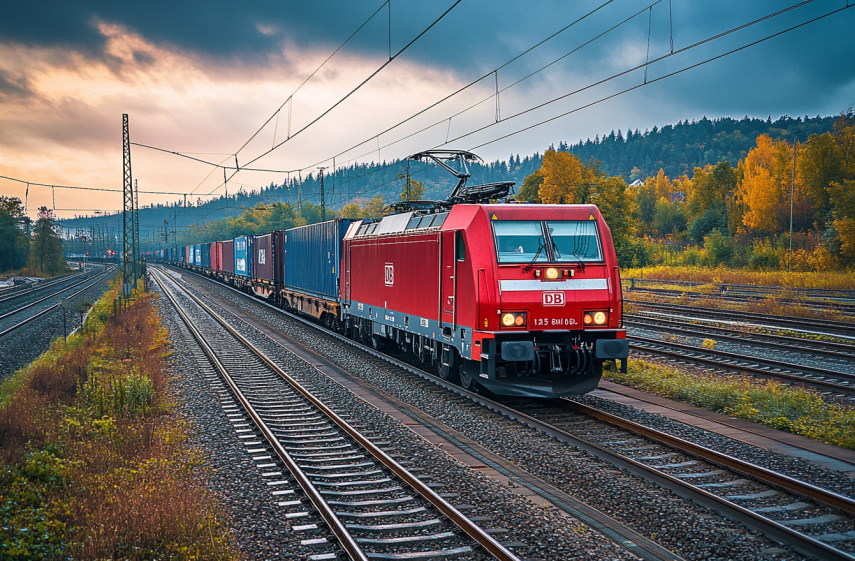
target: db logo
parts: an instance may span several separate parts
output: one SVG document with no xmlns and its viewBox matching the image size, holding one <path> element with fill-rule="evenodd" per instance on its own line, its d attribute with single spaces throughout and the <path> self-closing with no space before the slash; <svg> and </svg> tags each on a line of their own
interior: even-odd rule
<svg viewBox="0 0 855 561">
<path fill-rule="evenodd" d="M 385 275 L 384 282 L 386 286 L 393 286 L 394 282 L 394 273 L 393 264 L 385 264 Z"/>
<path fill-rule="evenodd" d="M 544 306 L 565 306 L 565 297 L 564 292 L 542 292 L 542 302 Z"/>
</svg>

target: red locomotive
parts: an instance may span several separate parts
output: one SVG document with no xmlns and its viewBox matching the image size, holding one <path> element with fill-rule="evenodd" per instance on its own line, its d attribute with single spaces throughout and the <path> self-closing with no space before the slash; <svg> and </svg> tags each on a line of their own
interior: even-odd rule
<svg viewBox="0 0 855 561">
<path fill-rule="evenodd" d="M 488 204 L 510 192 L 511 182 L 466 187 L 465 163 L 477 157 L 468 152 L 430 151 L 410 157 L 431 160 L 451 171 L 460 181 L 448 201 L 401 202 L 393 210 L 398 212 L 377 220 L 354 221 L 338 220 L 273 233 L 276 243 L 271 245 L 270 234 L 247 239 L 253 255 L 251 272 L 244 276 L 222 270 L 206 272 L 282 307 L 313 316 L 355 338 L 377 347 L 391 343 L 437 365 L 440 376 L 468 388 L 478 384 L 499 395 L 547 397 L 582 394 L 597 388 L 604 362 L 620 360 L 625 372 L 629 347 L 622 324 L 622 299 L 619 269 L 609 228 L 595 205 Z M 449 159 L 463 163 L 464 172 L 458 172 L 444 163 Z M 258 263 L 256 254 L 270 257 Z"/>
<path fill-rule="evenodd" d="M 611 235 L 598 209 L 594 205 L 458 204 L 445 213 L 421 215 L 411 213 L 389 216 L 374 224 L 352 223 L 345 237 L 341 297 L 347 332 L 377 346 L 384 338 L 437 363 L 441 377 L 469 387 L 476 381 L 498 395 L 555 396 L 587 393 L 597 387 L 605 360 L 620 359 L 625 368 L 628 347 L 621 321 L 622 302 L 619 273 Z"/>
</svg>

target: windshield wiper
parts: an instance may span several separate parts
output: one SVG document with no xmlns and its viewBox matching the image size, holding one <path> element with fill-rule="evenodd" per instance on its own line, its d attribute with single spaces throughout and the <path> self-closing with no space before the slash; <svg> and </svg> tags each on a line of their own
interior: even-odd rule
<svg viewBox="0 0 855 561">
<path fill-rule="evenodd" d="M 523 268 L 523 272 L 527 272 L 532 269 L 540 254 L 545 247 L 541 240 L 539 240 L 539 247 L 532 260 L 528 265 Z"/>
</svg>

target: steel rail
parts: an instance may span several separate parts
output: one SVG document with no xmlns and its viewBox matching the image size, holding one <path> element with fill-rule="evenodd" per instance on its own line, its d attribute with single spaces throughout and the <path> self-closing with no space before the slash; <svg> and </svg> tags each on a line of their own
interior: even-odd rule
<svg viewBox="0 0 855 561">
<path fill-rule="evenodd" d="M 620 544 L 635 555 L 645 559 L 659 561 L 682 558 L 651 540 L 620 524 L 615 527 L 615 520 L 580 502 L 570 514 L 574 517 L 593 527 L 599 532 Z M 345 343 L 419 376 L 444 388 L 453 391 L 466 391 L 426 372 L 419 370 L 404 362 L 398 362 L 395 358 L 381 353 L 368 346 L 347 338 L 338 333 L 322 327 L 312 321 L 274 306 L 266 301 L 257 299 L 233 287 L 189 269 L 178 268 L 179 271 L 190 273 L 231 291 L 252 302 L 286 316 L 290 319 L 322 332 Z M 555 502 L 556 498 L 546 494 L 545 497 Z M 313 349 L 311 353 L 318 354 Z M 634 547 L 627 545 L 634 543 Z M 465 393 L 459 394 L 466 397 Z"/>
<path fill-rule="evenodd" d="M 849 554 L 734 503 L 642 463 L 585 440 L 505 405 L 451 383 L 420 369 L 316 324 L 302 317 L 291 314 L 262 301 L 253 298 L 231 287 L 227 287 L 253 301 L 266 306 L 327 335 L 479 404 L 541 432 L 586 451 L 596 457 L 642 478 L 672 491 L 681 496 L 762 533 L 774 541 L 787 545 L 802 554 L 824 560 L 855 561 L 855 556 Z"/>
<path fill-rule="evenodd" d="M 197 297 L 173 279 L 174 284 L 179 288 L 228 332 L 246 346 L 274 371 L 291 385 L 371 454 L 433 505 L 471 538 L 497 559 L 501 561 L 519 561 L 521 560 L 434 491 L 367 438 L 346 422 L 326 405 L 279 367 L 259 349 L 245 338 L 214 311 Z M 317 491 L 315 490 L 321 505 L 314 503 L 326 520 L 326 510 L 348 536 L 350 535 Z M 240 394 L 241 401 L 257 423 L 264 423 L 255 413 L 246 399 Z M 269 434 L 264 435 L 270 440 L 275 441 L 273 433 L 267 429 Z M 292 460 L 293 468 L 289 463 L 289 469 L 300 470 Z M 314 489 L 314 487 L 306 477 L 305 482 Z M 230 382 L 234 390 L 238 393 L 237 387 Z M 172 278 L 168 272 L 163 273 Z M 355 547 L 359 547 L 354 540 Z M 283 448 L 282 453 L 287 454 Z"/>
<path fill-rule="evenodd" d="M 802 319 L 791 316 L 785 316 L 728 310 L 716 310 L 700 307 L 650 302 L 639 300 L 625 300 L 633 306 L 668 310 L 695 314 L 699 316 L 704 316 L 716 318 L 736 318 L 735 321 L 747 322 L 748 320 L 765 321 L 785 327 L 790 326 L 809 329 L 813 331 L 822 330 L 835 330 L 847 333 L 855 333 L 855 324 L 846 322 L 806 318 Z M 813 321 L 813 326 L 808 322 Z"/>
<path fill-rule="evenodd" d="M 855 501 L 851 498 L 778 473 L 758 465 L 734 457 L 626 419 L 587 405 L 566 398 L 561 400 L 561 404 L 586 415 L 599 419 L 633 433 L 707 461 L 727 468 L 732 471 L 749 476 L 766 484 L 780 488 L 792 493 L 813 499 L 828 506 L 842 510 L 855 516 Z"/>
<path fill-rule="evenodd" d="M 62 304 L 58 303 L 51 306 L 6 329 L 0 332 L 0 338 L 35 320 L 60 306 Z M 72 298 L 92 287 L 112 270 L 107 270 L 96 277 L 92 283 L 71 295 L 70 295 L 65 298 Z M 76 286 L 83 283 L 79 283 L 73 286 Z"/>
<path fill-rule="evenodd" d="M 691 337 L 714 337 L 721 341 L 731 341 L 744 344 L 748 343 L 760 347 L 768 347 L 772 349 L 784 349 L 790 351 L 808 351 L 816 355 L 823 355 L 829 357 L 855 359 L 855 346 L 852 353 L 844 353 L 808 347 L 800 348 L 790 343 L 780 343 L 773 341 L 766 341 L 750 339 L 751 335 L 747 334 L 743 337 L 721 333 L 705 333 L 701 331 L 708 328 L 698 326 L 693 331 L 692 326 L 669 321 L 662 321 L 658 323 L 649 323 L 632 319 L 624 319 L 623 324 L 627 325 L 671 333 L 678 333 Z M 800 339 L 801 343 L 808 344 L 810 339 Z M 728 331 L 723 329 L 719 331 Z"/>
<path fill-rule="evenodd" d="M 738 302 L 762 301 L 765 297 L 759 294 L 743 294 L 735 292 L 723 293 L 713 293 L 691 292 L 677 289 L 649 288 L 637 287 L 628 292 L 655 296 L 676 298 L 683 297 L 696 300 L 705 298 L 712 300 Z M 840 312 L 850 312 L 855 311 L 855 306 L 849 301 L 845 301 L 825 299 L 821 300 L 815 299 L 786 299 L 776 298 L 777 302 L 792 305 L 799 305 L 810 308 L 836 310 Z"/>
<path fill-rule="evenodd" d="M 712 283 L 696 281 L 654 279 L 650 278 L 625 278 L 622 282 L 631 284 L 636 283 L 640 284 L 649 283 L 691 286 L 697 286 L 713 284 L 719 287 L 742 289 L 746 291 L 757 291 L 776 292 L 786 291 L 795 293 L 810 294 L 821 294 L 832 295 L 847 298 L 855 298 L 855 290 L 841 289 L 830 289 L 774 286 L 730 283 Z"/>
<path fill-rule="evenodd" d="M 91 280 L 91 276 L 79 282 L 65 288 L 26 305 L 6 313 L 0 315 L 0 320 L 4 319 L 40 303 L 50 299 Z M 107 273 L 104 271 L 95 277 L 98 277 Z"/>
<path fill-rule="evenodd" d="M 368 561 L 367 556 L 309 479 L 282 445 L 239 388 L 213 350 L 169 290 L 156 272 L 152 276 L 184 322 L 191 333 L 215 367 L 227 383 L 245 410 L 269 443 L 279 458 L 290 471 L 338 540 L 342 547 L 353 560 Z M 212 313 L 208 312 L 215 321 L 219 318 Z"/>
<path fill-rule="evenodd" d="M 45 309 L 10 327 L 0 332 L 0 338 L 15 330 L 29 323 L 53 310 L 61 305 L 57 303 Z"/>
<path fill-rule="evenodd" d="M 845 380 L 855 380 L 855 375 L 851 375 L 808 367 L 802 367 L 788 363 L 766 359 L 760 359 L 753 357 L 720 351 L 709 350 L 693 346 L 634 336 L 627 336 L 628 340 L 642 343 L 641 345 L 630 343 L 629 348 L 640 351 L 645 351 L 718 367 L 754 374 L 771 379 L 781 379 L 806 385 L 819 389 L 844 393 L 848 395 L 855 395 L 855 385 L 849 385 L 827 381 L 785 372 L 775 372 L 754 366 L 754 364 L 764 364 L 773 365 L 777 368 L 786 368 L 791 371 L 799 371 L 813 373 L 825 377 L 834 377 Z M 653 348 L 645 345 L 654 345 L 679 349 L 684 352 L 673 351 L 666 348 Z M 734 361 L 741 361 L 748 364 L 739 364 L 722 362 L 722 358 Z M 706 354 L 708 357 L 698 356 L 686 356 L 686 351 L 694 353 Z"/>
<path fill-rule="evenodd" d="M 826 347 L 822 349 L 812 348 L 804 350 L 814 351 L 818 350 L 824 354 L 846 358 L 855 358 L 855 345 L 834 342 L 757 332 L 743 332 L 731 329 L 662 319 L 655 319 L 628 313 L 624 318 L 624 324 L 633 325 L 662 330 L 660 326 L 668 326 L 671 332 L 681 330 L 686 333 L 698 333 L 686 328 L 694 328 L 700 331 L 713 332 L 719 334 L 714 336 L 729 340 L 779 347 L 793 350 L 793 345 L 804 344 L 816 347 Z M 838 352 L 841 350 L 850 352 Z"/>
<path fill-rule="evenodd" d="M 14 291 L 4 295 L 0 300 L 1 303 L 41 290 L 72 279 L 78 276 L 86 274 L 87 270 L 82 272 L 76 273 L 55 278 L 45 282 L 36 284 L 28 288 L 24 287 L 10 290 Z"/>
</svg>

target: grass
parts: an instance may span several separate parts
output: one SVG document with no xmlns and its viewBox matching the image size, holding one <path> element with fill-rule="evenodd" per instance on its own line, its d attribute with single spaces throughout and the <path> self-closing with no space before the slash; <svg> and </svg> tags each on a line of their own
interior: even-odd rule
<svg viewBox="0 0 855 561">
<path fill-rule="evenodd" d="M 673 280 L 720 284 L 736 284 L 822 289 L 855 290 L 855 276 L 847 272 L 796 272 L 774 271 L 758 271 L 718 267 L 656 266 L 636 269 L 622 269 L 621 274 L 622 279 L 640 278 L 666 281 Z"/>
<path fill-rule="evenodd" d="M 774 428 L 797 434 L 823 442 L 850 449 L 855 449 L 855 408 L 827 403 L 815 393 L 782 385 L 772 381 L 752 382 L 730 378 L 726 379 L 689 374 L 642 361 L 632 360 L 627 374 L 612 370 L 604 373 L 604 377 L 614 382 L 636 388 L 643 391 Z"/>
<path fill-rule="evenodd" d="M 851 321 L 853 317 L 833 309 L 815 309 L 801 303 L 783 302 L 773 297 L 747 301 L 730 301 L 722 298 L 712 297 L 691 298 L 683 295 L 676 297 L 625 291 L 623 297 L 628 298 L 627 302 L 642 302 L 666 303 L 704 308 L 718 309 L 736 311 L 745 311 L 755 313 L 837 321 Z M 625 308 L 625 313 L 632 313 Z"/>
<path fill-rule="evenodd" d="M 116 282 L 92 308 L 81 334 L 55 340 L 44 355 L 3 383 L 0 394 L 0 559 L 84 558 L 89 559 L 231 559 L 237 556 L 230 546 L 222 514 L 198 474 L 204 470 L 199 454 L 186 446 L 187 428 L 177 417 L 166 381 L 167 331 L 161 327 L 152 305 L 153 295 L 142 295 L 126 311 L 112 315 L 119 286 Z"/>
</svg>

